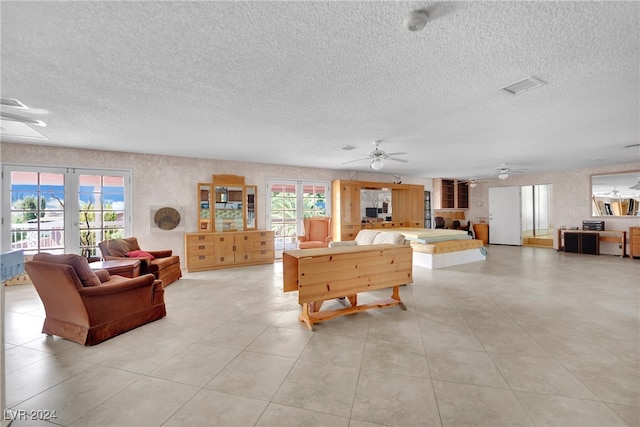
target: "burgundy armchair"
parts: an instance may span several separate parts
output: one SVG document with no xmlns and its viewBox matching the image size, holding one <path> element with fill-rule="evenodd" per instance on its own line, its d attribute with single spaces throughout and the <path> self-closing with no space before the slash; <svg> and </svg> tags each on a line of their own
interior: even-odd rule
<svg viewBox="0 0 640 427">
<path fill-rule="evenodd" d="M 166 316 L 163 283 L 150 274 L 132 278 L 111 275 L 105 270 L 92 271 L 85 257 L 74 254 L 57 255 L 42 253 L 34 256 L 32 261 L 25 262 L 25 268 L 44 306 L 46 314 L 42 332 L 49 335 L 55 335 L 85 345 L 94 345 L 120 334 Z"/>
<path fill-rule="evenodd" d="M 173 255 L 171 250 L 167 250 L 145 251 L 141 250 L 136 237 L 127 237 L 129 238 L 105 240 L 99 243 L 99 247 L 104 260 L 109 260 L 130 259 L 135 258 L 141 260 L 141 274 L 152 273 L 158 280 L 162 280 L 165 287 L 182 277 L 179 256 Z"/>
</svg>

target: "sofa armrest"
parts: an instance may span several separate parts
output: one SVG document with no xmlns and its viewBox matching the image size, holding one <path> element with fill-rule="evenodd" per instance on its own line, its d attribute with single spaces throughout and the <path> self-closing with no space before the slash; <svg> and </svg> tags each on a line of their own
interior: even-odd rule
<svg viewBox="0 0 640 427">
<path fill-rule="evenodd" d="M 300 243 L 301 242 L 307 242 L 309 240 L 307 236 L 303 235 L 301 236 L 297 236 L 297 237 Z"/>
<path fill-rule="evenodd" d="M 325 243 L 327 246 L 333 242 L 332 236 L 327 236 L 326 240 L 325 238 Z"/>
<path fill-rule="evenodd" d="M 339 242 L 333 242 L 329 243 L 329 247 L 342 247 L 353 246 L 357 246 L 357 245 L 356 241 L 341 241 Z"/>
<path fill-rule="evenodd" d="M 163 258 L 172 256 L 172 250 L 158 250 L 154 251 L 144 251 L 152 255 L 156 258 Z"/>
<path fill-rule="evenodd" d="M 152 274 L 147 274 L 134 278 L 125 278 L 121 276 L 111 276 L 112 279 L 98 286 L 84 287 L 78 291 L 82 297 L 88 296 L 98 296 L 114 294 L 124 292 L 128 290 L 152 285 L 155 280 L 155 276 Z"/>
</svg>

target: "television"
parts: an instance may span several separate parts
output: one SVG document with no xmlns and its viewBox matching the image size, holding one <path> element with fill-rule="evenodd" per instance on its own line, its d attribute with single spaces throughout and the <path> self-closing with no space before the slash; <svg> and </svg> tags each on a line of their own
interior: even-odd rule
<svg viewBox="0 0 640 427">
<path fill-rule="evenodd" d="M 378 208 L 374 207 L 367 207 L 366 210 L 365 216 L 368 218 L 377 218 L 378 216 Z"/>
</svg>

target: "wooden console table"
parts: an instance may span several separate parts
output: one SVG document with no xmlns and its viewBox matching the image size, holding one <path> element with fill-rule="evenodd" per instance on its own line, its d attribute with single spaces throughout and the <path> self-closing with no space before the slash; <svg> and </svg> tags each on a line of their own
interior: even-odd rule
<svg viewBox="0 0 640 427">
<path fill-rule="evenodd" d="M 283 256 L 283 276 L 285 292 L 298 291 L 298 299 L 302 309 L 299 320 L 304 323 L 313 331 L 313 324 L 340 316 L 371 309 L 388 307 L 397 305 L 406 310 L 399 296 L 399 285 L 412 283 L 412 247 L 405 245 L 364 245 L 341 247 L 284 251 Z M 392 297 L 361 305 L 357 305 L 357 293 L 392 287 Z M 347 297 L 351 306 L 335 310 L 319 311 L 324 300 Z"/>
<path fill-rule="evenodd" d="M 564 250 L 563 238 L 565 232 L 570 233 L 595 234 L 598 235 L 598 240 L 601 242 L 611 242 L 621 244 L 621 257 L 626 257 L 626 231 L 611 230 L 607 231 L 578 230 L 558 229 L 557 231 L 558 251 Z"/>
</svg>

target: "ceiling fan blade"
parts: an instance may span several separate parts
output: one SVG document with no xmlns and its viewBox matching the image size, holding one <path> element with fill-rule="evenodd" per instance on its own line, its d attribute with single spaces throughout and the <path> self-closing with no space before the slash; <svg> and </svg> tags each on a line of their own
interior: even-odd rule
<svg viewBox="0 0 640 427">
<path fill-rule="evenodd" d="M 21 122 L 42 127 L 46 127 L 46 123 L 40 120 L 32 119 L 24 116 L 6 112 L 0 112 L 0 119 L 4 119 L 9 120 Z"/>
<path fill-rule="evenodd" d="M 409 153 L 403 152 L 396 152 L 394 153 L 384 153 L 388 156 L 402 155 L 406 155 Z"/>
<path fill-rule="evenodd" d="M 391 157 L 387 157 L 384 159 L 395 161 L 407 163 L 408 161 L 404 159 L 397 158 Z"/>
<path fill-rule="evenodd" d="M 369 157 L 364 157 L 366 158 L 362 158 L 358 159 L 345 162 L 341 163 L 343 164 L 347 164 L 356 162 L 365 160 L 369 160 L 371 158 Z"/>
</svg>

